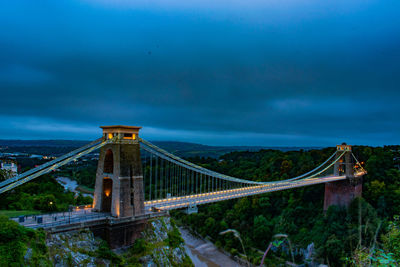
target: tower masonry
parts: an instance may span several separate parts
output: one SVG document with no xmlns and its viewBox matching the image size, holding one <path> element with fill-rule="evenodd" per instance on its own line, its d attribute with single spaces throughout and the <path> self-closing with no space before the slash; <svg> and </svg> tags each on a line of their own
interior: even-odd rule
<svg viewBox="0 0 400 267">
<path fill-rule="evenodd" d="M 348 207 L 353 199 L 362 195 L 362 176 L 355 176 L 354 171 L 354 162 L 352 156 L 352 147 L 344 143 L 341 145 L 337 145 L 336 158 L 342 157 L 334 164 L 334 176 L 345 176 L 346 179 L 325 184 L 324 207 L 324 211 L 327 211 L 330 206 L 334 205 L 339 206 Z"/>
<path fill-rule="evenodd" d="M 110 142 L 103 146 L 100 151 L 96 177 L 95 189 L 93 206 L 96 211 L 103 212 L 109 212 L 112 216 L 120 218 L 144 214 L 144 197 L 142 168 L 140 152 L 140 145 L 138 140 L 140 127 L 115 125 L 117 126 L 102 126 L 104 139 Z"/>
</svg>

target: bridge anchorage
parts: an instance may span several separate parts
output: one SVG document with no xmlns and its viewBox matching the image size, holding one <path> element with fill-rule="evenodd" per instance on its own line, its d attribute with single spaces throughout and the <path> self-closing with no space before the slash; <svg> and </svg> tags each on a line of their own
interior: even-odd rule
<svg viewBox="0 0 400 267">
<path fill-rule="evenodd" d="M 185 209 L 188 214 L 196 212 L 198 205 L 312 185 L 325 183 L 324 211 L 331 205 L 347 206 L 353 198 L 361 195 L 362 189 L 362 177 L 366 172 L 353 155 L 351 146 L 344 144 L 337 146 L 337 150 L 325 161 L 314 169 L 302 175 L 288 179 L 266 182 L 228 176 L 205 168 L 187 161 L 168 152 L 139 137 L 139 131 L 142 127 L 124 126 L 102 126 L 103 136 L 89 144 L 10 179 L 0 182 L 0 194 L 11 190 L 18 186 L 49 172 L 98 149 L 100 150 L 96 179 L 93 207 L 84 213 L 75 212 L 72 219 L 60 216 L 56 223 L 45 219 L 42 223 L 35 222 L 31 224 L 24 223 L 25 226 L 35 228 L 41 227 L 52 233 L 87 228 L 91 229 L 94 233 L 107 241 L 112 248 L 131 245 L 140 234 L 149 218 L 165 215 L 172 209 Z"/>
</svg>

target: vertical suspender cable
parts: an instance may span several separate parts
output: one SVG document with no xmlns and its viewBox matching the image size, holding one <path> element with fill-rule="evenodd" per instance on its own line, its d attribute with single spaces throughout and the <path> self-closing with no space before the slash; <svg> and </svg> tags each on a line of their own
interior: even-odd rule
<svg viewBox="0 0 400 267">
<path fill-rule="evenodd" d="M 180 171 L 180 195 L 183 196 L 183 166 L 181 166 Z"/>
<path fill-rule="evenodd" d="M 155 199 L 157 199 L 158 195 L 158 188 L 157 184 L 159 183 L 157 183 L 158 177 L 158 156 L 156 156 L 155 167 Z"/>
<path fill-rule="evenodd" d="M 171 170 L 170 168 L 171 164 L 168 160 L 168 189 L 167 193 L 171 195 Z M 168 198 L 168 195 L 167 196 Z"/>
<path fill-rule="evenodd" d="M 215 177 L 212 177 L 212 186 L 213 190 L 212 188 L 213 192 L 216 191 L 215 188 Z"/>
<path fill-rule="evenodd" d="M 151 194 L 152 196 L 152 161 L 153 161 L 152 157 L 153 157 L 152 153 L 150 153 L 150 195 L 149 193 L 150 197 L 150 201 L 152 198 Z"/>
<path fill-rule="evenodd" d="M 163 197 L 166 198 L 167 194 L 166 196 L 167 190 L 167 181 L 166 168 L 167 162 L 168 161 L 164 160 L 163 178 L 164 182 L 163 180 L 164 186 L 164 192 Z"/>
<path fill-rule="evenodd" d="M 182 197 L 183 193 L 183 168 L 181 165 L 180 172 L 180 194 Z"/>
<path fill-rule="evenodd" d="M 183 187 L 183 196 L 186 195 L 186 178 L 185 180 L 186 174 L 186 168 L 183 168 L 182 173 L 182 177 L 183 181 L 182 179 Z"/>
<path fill-rule="evenodd" d="M 209 191 L 209 177 L 210 176 L 206 175 L 206 180 L 205 178 L 206 186 L 206 191 L 204 192 L 208 193 Z"/>
<path fill-rule="evenodd" d="M 180 167 L 178 164 L 177 169 L 177 196 L 180 196 Z"/>
<path fill-rule="evenodd" d="M 177 196 L 177 165 L 174 165 L 174 196 Z"/>
<path fill-rule="evenodd" d="M 184 195 L 188 194 L 187 193 L 186 189 L 187 191 L 187 170 L 185 167 L 184 172 L 184 176 L 183 174 L 184 182 Z"/>
<path fill-rule="evenodd" d="M 164 172 L 164 168 L 163 163 L 165 160 L 161 158 L 160 159 L 160 199 L 164 198 L 163 197 L 164 185 L 164 178 L 165 178 L 163 174 Z"/>
<path fill-rule="evenodd" d="M 178 195 L 181 196 L 182 190 L 182 178 L 181 171 L 182 173 L 182 168 L 183 167 L 179 166 L 179 190 Z"/>
<path fill-rule="evenodd" d="M 143 153 L 144 155 L 144 162 L 142 162 L 142 169 L 143 181 L 143 185 L 144 199 L 146 202 L 146 188 L 147 188 L 146 184 L 147 178 L 146 180 L 147 168 L 147 153 Z M 133 175 L 132 173 L 131 175 Z"/>
<path fill-rule="evenodd" d="M 180 170 L 180 166 L 179 165 L 175 166 L 177 167 L 176 172 L 176 196 L 179 196 L 180 186 L 180 177 L 179 179 L 180 175 L 179 177 Z"/>
<path fill-rule="evenodd" d="M 204 174 L 200 173 L 200 195 L 203 191 L 203 189 L 202 186 L 203 188 L 202 175 Z"/>
</svg>

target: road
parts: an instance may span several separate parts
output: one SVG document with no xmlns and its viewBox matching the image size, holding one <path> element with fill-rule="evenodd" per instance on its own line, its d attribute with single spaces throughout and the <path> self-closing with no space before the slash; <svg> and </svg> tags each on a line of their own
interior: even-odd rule
<svg viewBox="0 0 400 267">
<path fill-rule="evenodd" d="M 189 256 L 196 267 L 219 267 L 217 266 L 226 267 L 244 267 L 220 251 L 218 249 L 213 243 L 198 238 L 190 234 L 189 231 L 181 227 L 180 229 L 181 235 L 185 242 L 185 246 L 186 252 Z"/>
<path fill-rule="evenodd" d="M 61 212 L 24 217 L 24 222 L 19 222 L 19 218 L 11 218 L 15 221 L 26 227 L 33 228 L 39 228 L 43 227 L 43 228 L 80 222 L 85 222 L 93 220 L 97 220 L 111 215 L 107 213 L 92 212 L 92 209 L 86 208 L 88 209 L 83 209 L 75 210 L 71 212 Z M 42 218 L 42 222 L 40 224 L 38 221 L 39 216 Z"/>
</svg>

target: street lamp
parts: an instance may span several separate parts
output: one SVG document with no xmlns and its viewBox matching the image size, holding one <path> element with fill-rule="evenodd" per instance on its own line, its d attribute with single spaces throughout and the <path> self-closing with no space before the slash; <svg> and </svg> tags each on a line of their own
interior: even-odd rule
<svg viewBox="0 0 400 267">
<path fill-rule="evenodd" d="M 73 210 L 73 206 L 71 205 L 69 205 L 69 210 L 68 208 L 69 214 L 69 225 L 71 222 L 71 211 Z"/>
<path fill-rule="evenodd" d="M 234 229 L 228 229 L 219 233 L 220 235 L 224 235 L 228 233 L 233 233 L 234 237 L 238 239 L 240 242 L 242 246 L 243 251 L 245 255 L 248 266 L 250 267 L 250 265 L 244 246 L 242 240 L 238 231 Z"/>
<path fill-rule="evenodd" d="M 285 238 L 279 242 L 274 245 L 277 247 L 279 247 L 284 240 L 285 239 L 287 239 L 289 244 L 289 246 L 291 253 L 292 261 L 294 264 L 294 258 L 292 249 L 290 239 L 289 241 L 288 235 L 284 234 L 278 234 L 274 235 L 274 238 Z M 266 256 L 273 244 L 272 240 L 269 244 L 269 245 L 262 258 L 260 265 L 260 267 L 262 267 Z"/>
</svg>

